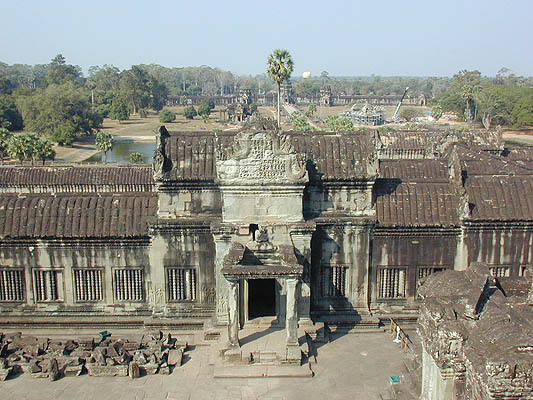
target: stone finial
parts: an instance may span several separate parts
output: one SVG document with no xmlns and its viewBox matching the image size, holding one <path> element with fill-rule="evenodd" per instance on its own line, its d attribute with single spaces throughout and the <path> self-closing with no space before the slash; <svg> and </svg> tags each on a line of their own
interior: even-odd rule
<svg viewBox="0 0 533 400">
<path fill-rule="evenodd" d="M 527 304 L 531 306 L 533 306 L 533 266 L 528 266 L 526 273 L 526 276 L 528 276 L 530 280 L 530 286 L 527 299 Z"/>
<path fill-rule="evenodd" d="M 166 146 L 166 142 L 170 135 L 164 126 L 160 126 L 157 131 L 156 136 L 156 147 L 154 153 L 152 167 L 155 179 L 161 179 L 164 175 L 170 169 L 168 165 L 170 161 L 167 159 L 165 151 Z"/>
</svg>

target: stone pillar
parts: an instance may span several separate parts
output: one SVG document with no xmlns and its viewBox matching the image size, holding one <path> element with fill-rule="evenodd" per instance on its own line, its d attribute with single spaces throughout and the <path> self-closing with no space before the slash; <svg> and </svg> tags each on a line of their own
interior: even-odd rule
<svg viewBox="0 0 533 400">
<path fill-rule="evenodd" d="M 228 307 L 228 300 L 227 295 L 229 292 L 228 283 L 221 271 L 223 267 L 224 258 L 230 249 L 234 231 L 228 226 L 216 226 L 212 227 L 212 231 L 215 243 L 215 249 L 216 253 L 215 258 L 215 269 L 216 291 L 216 318 L 217 324 L 223 325 L 227 325 Z"/>
<path fill-rule="evenodd" d="M 302 279 L 300 286 L 300 294 L 298 304 L 298 314 L 301 324 L 312 324 L 310 316 L 311 290 L 311 241 L 312 235 L 315 230 L 315 225 L 308 225 L 304 227 L 290 232 L 291 238 L 294 246 L 298 252 L 298 262 L 303 265 L 304 269 Z"/>
<path fill-rule="evenodd" d="M 456 252 L 454 260 L 454 270 L 462 271 L 467 269 L 468 265 L 468 247 L 466 241 L 466 234 L 464 225 L 463 225 L 459 234 L 456 239 Z"/>
<path fill-rule="evenodd" d="M 344 228 L 345 242 L 343 247 L 346 254 L 351 252 L 351 264 L 348 271 L 350 275 L 349 282 L 349 287 L 347 283 L 347 296 L 355 309 L 361 312 L 369 312 L 369 291 L 370 251 L 370 240 L 373 232 L 371 223 L 365 225 L 355 225 Z"/>
<path fill-rule="evenodd" d="M 286 278 L 286 322 L 287 342 L 287 346 L 298 345 L 298 311 L 297 307 L 298 303 L 297 294 L 297 288 L 299 281 L 297 278 Z"/>
<path fill-rule="evenodd" d="M 228 287 L 229 288 L 228 293 L 228 339 L 230 347 L 239 347 L 239 340 L 238 336 L 239 328 L 239 282 L 236 280 L 230 280 Z"/>
</svg>

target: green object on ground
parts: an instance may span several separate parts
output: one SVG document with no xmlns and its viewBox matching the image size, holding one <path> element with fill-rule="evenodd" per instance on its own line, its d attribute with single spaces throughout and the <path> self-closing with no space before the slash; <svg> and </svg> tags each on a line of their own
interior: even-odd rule
<svg viewBox="0 0 533 400">
<path fill-rule="evenodd" d="M 400 380 L 400 376 L 394 375 L 389 377 L 389 382 L 392 386 L 392 384 L 396 384 L 400 383 L 401 379 Z"/>
<path fill-rule="evenodd" d="M 104 331 L 102 331 L 98 333 L 98 334 L 102 340 L 103 340 L 111 336 L 111 332 L 110 332 L 106 330 Z"/>
</svg>

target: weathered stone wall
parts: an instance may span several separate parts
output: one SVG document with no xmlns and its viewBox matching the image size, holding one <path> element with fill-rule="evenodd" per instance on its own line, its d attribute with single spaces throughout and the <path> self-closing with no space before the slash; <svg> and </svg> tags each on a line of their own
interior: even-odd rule
<svg viewBox="0 0 533 400">
<path fill-rule="evenodd" d="M 410 308 L 415 307 L 416 290 L 424 277 L 442 269 L 453 269 L 456 249 L 456 235 L 452 232 L 406 232 L 402 235 L 396 233 L 375 230 L 372 246 L 372 262 L 370 276 L 371 305 L 373 309 L 395 310 L 400 311 L 405 307 Z M 380 271 L 390 269 L 404 272 L 394 277 L 398 279 L 405 279 L 404 292 L 391 295 L 383 296 L 384 274 Z"/>
<path fill-rule="evenodd" d="M 469 264 L 475 262 L 485 263 L 491 266 L 509 268 L 509 276 L 519 276 L 524 275 L 525 266 L 533 264 L 533 231 L 525 226 L 505 229 L 505 227 L 492 225 L 491 227 L 481 227 L 481 229 L 467 228 L 465 236 L 465 243 L 467 247 L 468 259 Z"/>
</svg>

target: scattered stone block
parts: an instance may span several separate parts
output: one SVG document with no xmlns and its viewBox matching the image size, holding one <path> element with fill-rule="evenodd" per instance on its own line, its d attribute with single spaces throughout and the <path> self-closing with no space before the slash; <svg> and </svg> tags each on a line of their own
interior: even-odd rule
<svg viewBox="0 0 533 400">
<path fill-rule="evenodd" d="M 79 364 L 80 365 L 74 365 L 66 366 L 64 369 L 64 375 L 67 377 L 78 376 L 82 374 L 83 370 L 83 365 Z"/>
<path fill-rule="evenodd" d="M 149 363 L 139 367 L 145 371 L 146 375 L 154 375 L 158 372 L 159 366 L 158 364 Z"/>
<path fill-rule="evenodd" d="M 128 365 L 106 366 L 102 366 L 94 364 L 86 364 L 85 366 L 90 376 L 128 376 Z"/>
<path fill-rule="evenodd" d="M 139 378 L 140 376 L 140 370 L 138 364 L 134 362 L 130 362 L 128 368 L 128 374 L 132 379 Z"/>
<path fill-rule="evenodd" d="M 229 362 L 241 362 L 242 360 L 242 353 L 239 347 L 234 349 L 233 348 L 225 351 L 224 355 L 224 359 Z"/>
<path fill-rule="evenodd" d="M 168 352 L 167 364 L 171 366 L 181 366 L 183 354 L 183 350 L 181 349 L 173 349 Z"/>
<path fill-rule="evenodd" d="M 58 379 L 60 375 L 60 372 L 58 366 L 57 360 L 54 358 L 53 357 L 50 361 L 50 366 L 48 374 L 49 375 L 49 379 L 50 381 L 54 381 Z"/>
</svg>

